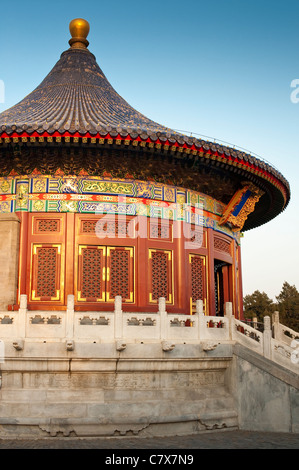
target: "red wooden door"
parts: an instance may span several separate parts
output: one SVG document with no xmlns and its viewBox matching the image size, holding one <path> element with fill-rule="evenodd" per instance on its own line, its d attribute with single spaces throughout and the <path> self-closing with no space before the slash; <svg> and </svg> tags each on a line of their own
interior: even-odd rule
<svg viewBox="0 0 299 470">
<path fill-rule="evenodd" d="M 65 302 L 65 294 L 64 290 L 65 282 L 65 240 L 66 232 L 65 228 L 66 214 L 49 214 L 38 215 L 29 214 L 29 228 L 27 252 L 27 266 L 26 291 L 28 298 L 28 304 L 37 308 L 48 305 L 62 306 Z"/>
</svg>

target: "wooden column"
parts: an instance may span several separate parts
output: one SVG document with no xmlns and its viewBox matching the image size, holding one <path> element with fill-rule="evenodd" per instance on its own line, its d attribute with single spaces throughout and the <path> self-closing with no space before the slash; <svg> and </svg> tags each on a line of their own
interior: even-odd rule
<svg viewBox="0 0 299 470">
<path fill-rule="evenodd" d="M 19 267 L 18 294 L 17 303 L 20 304 L 20 295 L 25 295 L 26 293 L 27 263 L 28 239 L 28 216 L 29 216 L 28 212 L 19 212 L 18 215 L 20 219 L 20 240 L 19 247 L 20 245 L 19 252 Z"/>
<path fill-rule="evenodd" d="M 66 246 L 65 269 L 65 301 L 68 295 L 74 295 L 74 276 L 75 268 L 74 270 L 75 255 L 74 251 L 75 247 L 75 213 L 66 213 Z"/>
<path fill-rule="evenodd" d="M 214 272 L 214 235 L 213 230 L 209 228 L 207 233 L 208 249 L 208 277 L 207 281 L 208 301 L 207 310 L 206 315 L 216 315 L 215 308 L 215 295 Z"/>
<path fill-rule="evenodd" d="M 20 218 L 14 213 L 7 214 L 0 214 L 0 264 L 1 268 L 0 273 L 0 309 L 5 310 L 9 307 L 7 306 L 16 304 L 17 300 L 18 267 L 19 257 L 19 246 L 20 224 Z"/>
<path fill-rule="evenodd" d="M 238 293 L 237 291 L 238 296 L 238 300 L 239 318 L 242 319 L 244 318 L 243 311 L 243 291 L 242 276 L 241 255 L 241 249 L 240 245 L 237 245 L 236 253 L 237 265 L 237 278 L 238 286 L 237 284 Z"/>
<path fill-rule="evenodd" d="M 223 285 L 223 303 L 230 302 L 229 282 L 229 266 L 227 265 L 222 267 Z M 222 311 L 224 307 L 222 304 L 221 307 L 221 311 Z"/>
<path fill-rule="evenodd" d="M 190 309 L 189 302 L 189 294 L 187 286 L 188 280 L 188 254 L 185 245 L 186 240 L 183 231 L 183 223 L 180 221 L 173 221 L 173 233 L 175 237 L 174 240 L 175 244 L 174 259 L 175 282 L 174 291 L 175 298 L 175 302 L 177 309 L 181 309 L 188 314 Z M 180 224 L 180 230 L 178 227 Z"/>
</svg>

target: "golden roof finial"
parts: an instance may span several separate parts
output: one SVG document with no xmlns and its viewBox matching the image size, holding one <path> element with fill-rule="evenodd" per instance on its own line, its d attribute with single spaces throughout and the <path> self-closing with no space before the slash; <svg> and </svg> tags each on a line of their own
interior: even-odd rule
<svg viewBox="0 0 299 470">
<path fill-rule="evenodd" d="M 90 26 L 88 22 L 86 20 L 79 18 L 72 20 L 69 25 L 69 29 L 72 36 L 72 37 L 69 41 L 70 46 L 73 48 L 81 48 L 85 49 L 89 44 L 90 43 L 86 39 L 89 33 Z"/>
</svg>

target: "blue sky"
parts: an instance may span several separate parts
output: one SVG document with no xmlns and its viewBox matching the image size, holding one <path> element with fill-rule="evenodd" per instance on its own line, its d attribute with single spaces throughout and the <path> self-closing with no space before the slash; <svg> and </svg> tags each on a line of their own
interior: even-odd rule
<svg viewBox="0 0 299 470">
<path fill-rule="evenodd" d="M 299 289 L 299 149 L 298 145 L 299 103 L 291 102 L 291 82 L 299 77 L 299 0 L 269 1 L 218 0 L 202 1 L 153 0 L 145 3 L 133 0 L 108 2 L 94 1 L 53 1 L 49 2 L 32 1 L 1 4 L 1 26 L 0 30 L 1 52 L 0 78 L 5 84 L 5 103 L 0 103 L 0 112 L 18 102 L 40 83 L 68 47 L 69 34 L 68 25 L 73 18 L 82 17 L 90 22 L 89 49 L 94 53 L 101 68 L 116 91 L 134 107 L 148 117 L 173 129 L 187 131 L 215 138 L 243 148 L 260 156 L 277 168 L 289 181 L 291 188 L 291 202 L 285 211 L 272 221 L 261 227 L 245 233 L 242 244 L 244 296 L 257 289 L 266 292 L 273 300 L 279 293 L 285 280 Z"/>
</svg>

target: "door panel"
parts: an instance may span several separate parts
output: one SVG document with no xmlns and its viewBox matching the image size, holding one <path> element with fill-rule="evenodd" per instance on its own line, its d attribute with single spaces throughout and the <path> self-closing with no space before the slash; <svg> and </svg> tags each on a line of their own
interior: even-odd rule
<svg viewBox="0 0 299 470">
<path fill-rule="evenodd" d="M 202 300 L 203 304 L 204 312 L 206 312 L 207 296 L 206 270 L 206 257 L 201 255 L 195 254 L 189 254 L 189 274 L 191 290 L 190 303 L 190 314 L 195 313 L 197 300 Z"/>
<path fill-rule="evenodd" d="M 114 301 L 115 297 L 120 295 L 123 302 L 134 302 L 134 247 L 107 247 L 107 274 L 106 279 L 107 283 L 106 300 L 109 302 Z"/>
<path fill-rule="evenodd" d="M 77 301 L 94 302 L 105 301 L 105 275 L 106 263 L 105 259 L 106 255 L 106 248 L 102 246 L 95 246 L 79 245 L 78 250 L 78 274 L 77 278 L 78 282 L 76 295 Z"/>
<path fill-rule="evenodd" d="M 32 244 L 32 254 L 31 259 L 32 263 L 31 267 L 30 292 L 30 301 L 57 301 L 61 302 L 63 299 L 63 272 L 61 258 L 62 247 L 61 244 Z"/>
<path fill-rule="evenodd" d="M 29 304 L 35 308 L 42 308 L 47 307 L 47 304 L 60 306 L 64 305 L 65 297 L 65 240 L 66 214 L 53 214 L 49 213 L 41 215 L 29 214 L 28 225 L 27 277 L 26 284 L 26 290 Z"/>
<path fill-rule="evenodd" d="M 121 295 L 123 302 L 134 302 L 134 251 L 133 247 L 117 247 L 89 245 L 79 245 L 78 250 L 77 275 L 76 301 L 81 302 L 114 302 L 115 297 Z"/>
<path fill-rule="evenodd" d="M 149 279 L 150 283 L 149 290 L 149 301 L 157 303 L 160 297 L 164 297 L 167 303 L 173 303 L 173 275 L 172 254 L 172 250 L 165 250 L 149 249 Z"/>
</svg>

